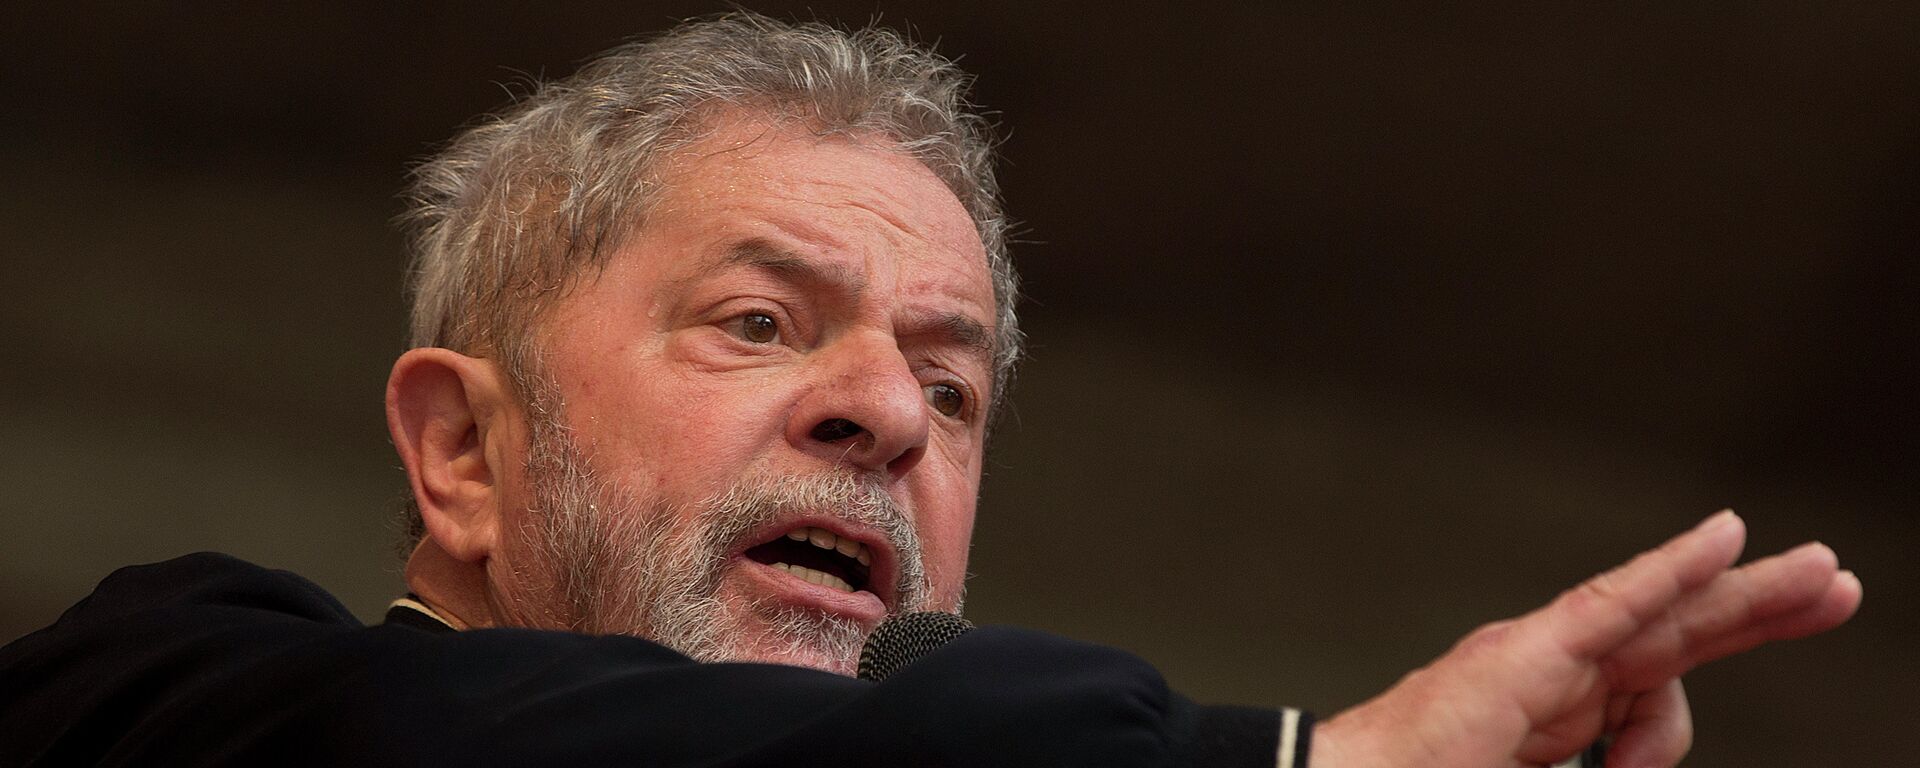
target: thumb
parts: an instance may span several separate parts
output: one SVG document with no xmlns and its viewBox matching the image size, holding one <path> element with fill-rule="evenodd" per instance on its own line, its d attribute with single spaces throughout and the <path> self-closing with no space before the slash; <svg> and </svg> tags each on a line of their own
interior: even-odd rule
<svg viewBox="0 0 1920 768">
<path fill-rule="evenodd" d="M 1607 768 L 1649 768 L 1675 766 L 1690 748 L 1693 732 L 1689 707 L 1680 680 L 1676 678 L 1660 688 L 1634 697 L 1612 745 L 1607 748 Z"/>
</svg>

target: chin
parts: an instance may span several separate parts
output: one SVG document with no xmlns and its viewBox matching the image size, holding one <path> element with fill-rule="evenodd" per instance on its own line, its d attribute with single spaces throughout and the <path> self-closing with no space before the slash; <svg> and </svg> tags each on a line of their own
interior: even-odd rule
<svg viewBox="0 0 1920 768">
<path fill-rule="evenodd" d="M 753 654 L 741 660 L 759 663 L 776 664 L 814 669 L 848 677 L 856 676 L 858 665 L 858 656 L 848 657 L 824 653 L 816 649 L 783 649 L 778 651 Z"/>
<path fill-rule="evenodd" d="M 718 647 L 683 649 L 690 657 L 707 662 L 762 663 L 809 668 L 849 677 L 857 673 L 860 645 L 848 643 L 844 638 L 788 636 L 777 627 L 755 627 L 745 633 L 753 640 L 740 644 L 728 644 Z"/>
<path fill-rule="evenodd" d="M 810 668 L 847 676 L 855 675 L 864 641 L 876 622 L 762 595 L 752 599 L 734 589 L 723 587 L 716 603 L 706 604 L 723 609 L 703 617 L 682 614 L 680 622 L 669 621 L 655 624 L 649 636 L 700 661 L 767 663 Z"/>
</svg>

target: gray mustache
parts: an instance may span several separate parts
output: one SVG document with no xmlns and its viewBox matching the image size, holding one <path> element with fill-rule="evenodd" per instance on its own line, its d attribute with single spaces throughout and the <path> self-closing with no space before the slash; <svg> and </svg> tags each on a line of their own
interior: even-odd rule
<svg viewBox="0 0 1920 768">
<path fill-rule="evenodd" d="M 840 473 L 791 476 L 757 472 L 700 504 L 703 528 L 706 532 L 705 548 L 716 570 L 727 552 L 743 538 L 781 518 L 804 514 L 822 515 L 879 531 L 896 553 L 899 566 L 896 581 L 897 611 L 919 610 L 931 597 L 931 586 L 926 573 L 922 546 L 910 514 L 881 484 L 859 476 Z"/>
</svg>

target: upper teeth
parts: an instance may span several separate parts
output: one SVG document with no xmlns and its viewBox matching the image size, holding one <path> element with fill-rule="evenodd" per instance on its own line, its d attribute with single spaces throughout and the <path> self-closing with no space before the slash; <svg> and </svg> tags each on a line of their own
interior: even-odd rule
<svg viewBox="0 0 1920 768">
<path fill-rule="evenodd" d="M 806 541 L 821 549 L 834 550 L 845 556 L 853 558 L 864 566 L 871 566 L 872 557 L 865 545 L 852 539 L 840 537 L 833 532 L 816 527 L 802 527 L 786 533 L 787 538 L 797 541 Z"/>
</svg>

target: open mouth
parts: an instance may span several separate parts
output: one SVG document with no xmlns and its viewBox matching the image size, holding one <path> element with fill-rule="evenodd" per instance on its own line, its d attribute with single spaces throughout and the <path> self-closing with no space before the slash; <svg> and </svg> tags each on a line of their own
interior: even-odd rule
<svg viewBox="0 0 1920 768">
<path fill-rule="evenodd" d="M 743 553 L 747 558 L 783 571 L 814 584 L 849 593 L 868 590 L 871 577 L 872 555 L 865 544 L 821 528 L 808 526 L 797 528 L 768 542 L 748 549 Z"/>
</svg>

